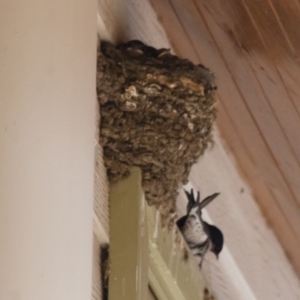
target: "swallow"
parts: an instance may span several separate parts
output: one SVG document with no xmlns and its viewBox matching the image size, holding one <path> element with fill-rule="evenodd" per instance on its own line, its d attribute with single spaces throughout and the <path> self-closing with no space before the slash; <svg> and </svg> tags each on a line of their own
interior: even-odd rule
<svg viewBox="0 0 300 300">
<path fill-rule="evenodd" d="M 199 257 L 200 261 L 199 266 L 201 267 L 205 254 L 209 251 L 213 252 L 217 258 L 222 250 L 224 242 L 224 238 L 222 233 L 220 229 L 215 226 L 209 224 L 202 219 L 202 209 L 214 200 L 220 193 L 215 193 L 209 196 L 200 202 L 200 192 L 198 191 L 196 200 L 195 201 L 193 189 L 192 188 L 190 193 L 186 191 L 185 192 L 188 199 L 187 207 L 187 211 L 186 215 L 182 217 L 177 221 L 177 225 L 179 229 L 184 237 L 193 255 Z"/>
</svg>

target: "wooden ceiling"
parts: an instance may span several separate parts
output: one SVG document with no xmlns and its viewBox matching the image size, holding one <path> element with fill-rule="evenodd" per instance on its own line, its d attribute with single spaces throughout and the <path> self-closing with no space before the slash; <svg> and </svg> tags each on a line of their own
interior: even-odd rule
<svg viewBox="0 0 300 300">
<path fill-rule="evenodd" d="M 215 73 L 218 87 L 218 126 L 230 151 L 234 154 L 241 172 L 252 188 L 254 195 L 269 223 L 276 233 L 296 271 L 300 275 L 300 93 L 300 67 L 299 63 L 300 43 L 300 0 L 277 1 L 273 0 L 151 0 L 160 21 L 164 27 L 173 48 L 180 57 L 188 58 L 196 63 L 202 63 Z"/>
</svg>

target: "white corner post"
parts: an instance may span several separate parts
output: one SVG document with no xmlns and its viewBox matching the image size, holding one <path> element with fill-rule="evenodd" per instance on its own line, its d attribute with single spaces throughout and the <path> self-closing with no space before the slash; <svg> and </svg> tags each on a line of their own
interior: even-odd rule
<svg viewBox="0 0 300 300">
<path fill-rule="evenodd" d="M 37 1 L 4 0 L 0 2 L 0 251 L 0 299 L 15 300 L 91 300 L 92 274 L 92 235 L 94 146 L 95 126 L 95 95 L 97 27 L 96 11 L 97 5 L 95 0 L 68 0 Z"/>
</svg>

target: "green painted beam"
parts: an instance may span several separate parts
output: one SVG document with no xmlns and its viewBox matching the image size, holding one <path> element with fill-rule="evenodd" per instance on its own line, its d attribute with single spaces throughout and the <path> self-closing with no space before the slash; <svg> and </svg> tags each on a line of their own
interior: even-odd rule
<svg viewBox="0 0 300 300">
<path fill-rule="evenodd" d="M 149 296 L 149 284 L 157 300 L 186 300 L 195 299 L 200 300 L 213 299 L 203 275 L 175 224 L 170 228 L 162 227 L 159 213 L 155 207 L 149 207 L 145 201 L 141 183 L 141 172 L 139 168 L 131 168 L 131 176 L 110 187 L 110 264 L 109 291 L 109 300 L 146 300 Z"/>
<path fill-rule="evenodd" d="M 109 295 L 109 300 L 138 300 L 147 299 L 148 295 L 148 259 L 149 255 L 147 222 L 146 213 L 146 206 L 141 185 L 141 172 L 139 168 L 131 168 L 131 174 L 128 178 L 117 183 L 111 186 L 110 191 L 110 262 Z"/>
</svg>

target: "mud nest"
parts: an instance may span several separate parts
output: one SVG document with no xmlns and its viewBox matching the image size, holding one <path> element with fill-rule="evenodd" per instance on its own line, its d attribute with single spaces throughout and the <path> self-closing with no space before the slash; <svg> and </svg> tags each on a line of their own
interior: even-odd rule
<svg viewBox="0 0 300 300">
<path fill-rule="evenodd" d="M 142 183 L 146 198 L 149 204 L 158 206 L 163 214 L 169 214 L 175 211 L 175 202 L 179 187 L 187 182 L 191 167 L 203 153 L 212 139 L 212 128 L 216 115 L 214 106 L 215 102 L 214 91 L 215 93 L 214 77 L 210 70 L 201 65 L 194 65 L 190 61 L 180 59 L 176 56 L 172 55 L 168 49 L 155 49 L 137 41 L 133 41 L 116 46 L 103 41 L 98 52 L 97 75 L 97 92 L 100 105 L 101 120 L 100 129 L 100 142 L 104 150 L 104 158 L 110 182 L 115 182 L 129 175 L 130 166 L 139 166 L 142 171 Z"/>
</svg>

